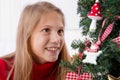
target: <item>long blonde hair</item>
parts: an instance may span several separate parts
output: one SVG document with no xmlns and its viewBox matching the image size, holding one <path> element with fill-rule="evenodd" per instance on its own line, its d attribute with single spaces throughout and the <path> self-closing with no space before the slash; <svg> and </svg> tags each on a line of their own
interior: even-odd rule
<svg viewBox="0 0 120 80">
<path fill-rule="evenodd" d="M 33 30 L 40 20 L 41 16 L 46 13 L 53 11 L 55 11 L 59 14 L 60 14 L 63 20 L 64 27 L 65 25 L 64 15 L 63 13 L 59 8 L 52 4 L 48 2 L 37 2 L 37 3 L 26 6 L 23 11 L 19 22 L 18 29 L 17 38 L 16 49 L 15 54 L 14 63 L 10 72 L 9 73 L 7 80 L 9 80 L 11 75 L 12 75 L 12 74 L 14 70 L 14 75 L 13 79 L 16 80 L 30 80 L 30 76 L 32 68 L 33 63 L 32 62 L 31 49 L 30 45 L 29 40 L 31 36 L 31 34 Z M 58 60 L 59 58 L 59 63 L 61 59 L 66 60 L 68 60 L 69 59 L 65 43 L 63 47 L 63 48 L 60 54 Z M 64 69 L 58 66 L 58 74 L 57 79 L 60 80 L 64 80 L 65 73 L 65 69 L 63 70 Z"/>
</svg>

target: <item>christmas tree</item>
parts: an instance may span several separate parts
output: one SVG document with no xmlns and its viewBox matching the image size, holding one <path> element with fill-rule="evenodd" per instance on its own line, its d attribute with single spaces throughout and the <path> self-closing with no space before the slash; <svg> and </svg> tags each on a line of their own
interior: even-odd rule
<svg viewBox="0 0 120 80">
<path fill-rule="evenodd" d="M 68 69 L 72 72 L 74 72 L 78 75 L 80 75 L 84 73 L 90 73 L 92 77 L 93 80 L 108 80 L 108 75 L 111 75 L 115 77 L 119 77 L 120 75 L 120 0 L 82 0 L 78 0 L 78 6 L 77 13 L 80 14 L 80 27 L 84 28 L 83 29 L 83 34 L 86 38 L 85 41 L 78 40 L 74 40 L 71 46 L 74 49 L 78 49 L 78 54 L 74 55 L 73 54 L 72 60 L 71 62 L 67 61 L 61 61 L 61 63 L 60 65 L 67 68 Z M 79 78 L 78 80 L 84 80 Z M 88 80 L 87 78 L 86 80 Z"/>
</svg>

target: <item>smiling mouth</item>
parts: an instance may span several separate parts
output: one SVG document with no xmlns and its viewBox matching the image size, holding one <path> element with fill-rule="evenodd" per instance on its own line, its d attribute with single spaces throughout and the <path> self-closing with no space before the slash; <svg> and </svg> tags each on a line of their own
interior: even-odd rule
<svg viewBox="0 0 120 80">
<path fill-rule="evenodd" d="M 45 49 L 47 49 L 47 50 L 51 51 L 55 51 L 59 50 L 59 47 L 49 47 Z"/>
</svg>

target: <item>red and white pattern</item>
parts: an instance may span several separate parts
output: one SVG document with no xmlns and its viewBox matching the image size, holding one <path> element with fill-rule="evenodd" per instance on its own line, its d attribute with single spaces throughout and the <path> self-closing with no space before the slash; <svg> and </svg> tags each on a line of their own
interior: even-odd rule
<svg viewBox="0 0 120 80">
<path fill-rule="evenodd" d="M 96 30 L 96 26 L 97 20 L 101 20 L 102 18 L 101 11 L 100 13 L 101 9 L 100 4 L 99 5 L 99 0 L 96 0 L 94 4 L 91 8 L 91 10 L 87 15 L 91 20 L 92 18 L 92 21 L 89 28 L 89 32 L 94 32 Z"/>
<path fill-rule="evenodd" d="M 100 16 L 98 17 L 102 18 L 101 11 L 100 13 L 101 9 L 99 2 L 95 2 L 95 4 L 91 7 L 91 11 L 89 12 L 88 16 Z"/>
<path fill-rule="evenodd" d="M 74 72 L 68 72 L 66 76 L 66 79 L 64 80 L 92 80 L 92 75 L 91 77 L 90 73 L 83 73 L 82 75 L 78 76 L 79 75 Z"/>
<path fill-rule="evenodd" d="M 113 29 L 114 23 L 110 23 L 105 30 L 101 38 L 101 41 L 104 41 L 106 39 Z M 100 38 L 100 35 L 99 36 Z"/>
<path fill-rule="evenodd" d="M 120 45 L 120 36 L 116 38 L 112 40 L 112 41 L 117 43 L 119 47 Z"/>
</svg>

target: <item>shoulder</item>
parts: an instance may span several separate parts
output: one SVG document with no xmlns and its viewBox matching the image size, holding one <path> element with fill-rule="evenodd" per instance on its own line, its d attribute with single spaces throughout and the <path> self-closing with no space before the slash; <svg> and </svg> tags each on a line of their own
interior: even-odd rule
<svg viewBox="0 0 120 80">
<path fill-rule="evenodd" d="M 2 58 L 0 58 L 0 80 L 6 80 L 6 78 L 11 68 L 11 67 L 7 61 L 8 60 L 6 60 Z"/>
<path fill-rule="evenodd" d="M 9 69 L 8 70 L 12 67 L 13 63 L 13 59 L 11 60 L 12 59 L 8 59 L 0 58 L 0 71 L 5 69 Z"/>
<path fill-rule="evenodd" d="M 5 63 L 4 59 L 0 58 L 0 80 L 5 80 L 7 76 L 8 67 L 7 66 L 6 61 Z"/>
<path fill-rule="evenodd" d="M 0 58 L 0 71 L 4 69 L 7 65 L 7 64 L 4 59 Z"/>
</svg>

